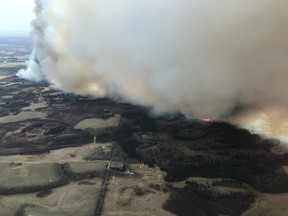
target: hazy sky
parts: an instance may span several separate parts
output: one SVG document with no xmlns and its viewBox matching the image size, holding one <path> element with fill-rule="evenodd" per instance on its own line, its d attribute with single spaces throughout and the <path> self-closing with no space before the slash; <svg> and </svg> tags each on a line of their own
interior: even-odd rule
<svg viewBox="0 0 288 216">
<path fill-rule="evenodd" d="M 31 28 L 30 23 L 34 16 L 33 10 L 34 6 L 34 0 L 0 0 L 0 36 L 10 36 L 25 35 L 29 35 L 30 30 Z"/>
</svg>

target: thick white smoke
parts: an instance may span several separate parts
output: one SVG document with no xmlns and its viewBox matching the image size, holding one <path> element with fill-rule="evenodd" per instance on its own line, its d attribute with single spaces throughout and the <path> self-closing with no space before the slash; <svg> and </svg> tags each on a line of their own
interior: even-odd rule
<svg viewBox="0 0 288 216">
<path fill-rule="evenodd" d="M 97 97 L 117 95 L 128 101 L 151 106 L 160 111 L 179 111 L 189 116 L 220 116 L 228 112 L 237 104 L 287 107 L 288 77 L 288 1 L 278 0 L 156 0 L 37 0 L 35 12 L 37 16 L 33 23 L 34 53 L 27 70 L 18 72 L 19 76 L 34 80 L 46 79 L 64 90 L 84 94 L 90 94 Z"/>
</svg>

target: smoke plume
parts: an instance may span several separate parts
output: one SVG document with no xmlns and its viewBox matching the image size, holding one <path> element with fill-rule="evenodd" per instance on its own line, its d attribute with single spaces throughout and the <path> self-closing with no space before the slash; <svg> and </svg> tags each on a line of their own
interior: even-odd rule
<svg viewBox="0 0 288 216">
<path fill-rule="evenodd" d="M 36 0 L 35 12 L 36 16 L 32 23 L 33 31 L 34 51 L 27 69 L 18 72 L 18 76 L 33 80 L 45 80 L 66 91 L 102 97 L 106 96 L 121 98 L 126 101 L 149 106 L 160 112 L 181 112 L 188 116 L 207 117 L 219 117 L 228 113 L 238 105 L 268 107 L 288 107 L 288 12 L 288 1 L 276 0 L 172 0 Z"/>
</svg>

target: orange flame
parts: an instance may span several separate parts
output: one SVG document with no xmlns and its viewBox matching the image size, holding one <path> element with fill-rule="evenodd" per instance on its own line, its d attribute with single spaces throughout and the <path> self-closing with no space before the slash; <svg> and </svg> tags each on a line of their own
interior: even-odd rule
<svg viewBox="0 0 288 216">
<path fill-rule="evenodd" d="M 213 119 L 207 118 L 201 118 L 200 120 L 207 122 L 213 122 Z"/>
</svg>

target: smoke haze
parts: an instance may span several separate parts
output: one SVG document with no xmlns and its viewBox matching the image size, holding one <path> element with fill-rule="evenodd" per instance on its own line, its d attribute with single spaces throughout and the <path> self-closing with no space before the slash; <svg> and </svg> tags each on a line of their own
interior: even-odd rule
<svg viewBox="0 0 288 216">
<path fill-rule="evenodd" d="M 34 50 L 27 69 L 18 72 L 18 76 L 36 81 L 45 80 L 66 91 L 101 97 L 105 96 L 121 98 L 126 101 L 153 107 L 156 112 L 181 112 L 188 116 L 205 117 L 219 117 L 228 113 L 238 105 L 268 107 L 287 107 L 288 77 L 288 1 L 276 0 L 180 0 L 41 0 L 37 0 L 35 10 L 36 17 L 33 22 L 33 32 Z"/>
</svg>

